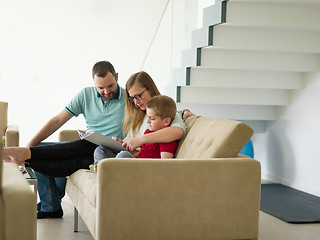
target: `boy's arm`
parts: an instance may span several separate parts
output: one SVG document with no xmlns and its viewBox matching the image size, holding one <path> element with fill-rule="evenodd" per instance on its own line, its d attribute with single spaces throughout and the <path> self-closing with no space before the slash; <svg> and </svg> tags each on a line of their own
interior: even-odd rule
<svg viewBox="0 0 320 240">
<path fill-rule="evenodd" d="M 160 155 L 161 155 L 161 159 L 166 159 L 173 158 L 173 154 L 168 152 L 161 152 Z"/>
</svg>

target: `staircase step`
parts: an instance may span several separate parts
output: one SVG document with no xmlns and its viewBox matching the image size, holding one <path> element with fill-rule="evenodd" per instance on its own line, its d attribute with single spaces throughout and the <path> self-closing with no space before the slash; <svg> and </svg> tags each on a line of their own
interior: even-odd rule
<svg viewBox="0 0 320 240">
<path fill-rule="evenodd" d="M 220 0 L 216 0 L 214 5 L 212 5 L 206 8 L 204 8 L 203 13 L 203 19 L 202 28 L 196 29 L 192 31 L 191 36 L 192 40 L 191 41 L 191 48 L 195 49 L 201 47 L 207 46 L 210 44 L 208 43 L 209 37 L 209 30 L 210 26 L 216 25 L 225 22 L 226 18 L 226 1 Z"/>
<path fill-rule="evenodd" d="M 320 4 L 318 0 L 310 1 L 290 1 L 258 0 L 235 0 L 227 2 L 226 22 L 231 23 L 252 24 L 250 25 L 271 26 L 284 27 L 293 28 L 320 29 L 320 13 L 319 15 Z"/>
<path fill-rule="evenodd" d="M 205 28 L 200 28 L 192 31 L 191 36 L 192 34 L 191 41 L 191 48 L 196 49 L 200 47 L 204 47 L 209 45 L 208 38 L 209 40 L 209 27 Z"/>
<path fill-rule="evenodd" d="M 267 89 L 250 89 L 228 88 L 197 87 L 186 86 L 177 87 L 177 102 L 185 103 L 212 104 L 221 104 L 244 105 L 260 105 L 283 106 L 290 104 L 290 97 L 289 90 Z"/>
<path fill-rule="evenodd" d="M 273 106 L 259 106 L 237 105 L 211 104 L 183 103 L 177 103 L 177 109 L 179 110 L 186 109 L 190 109 L 190 111 L 197 115 L 208 116 L 208 117 L 217 118 L 229 119 L 245 121 L 246 120 L 255 120 L 259 121 L 264 120 L 277 120 L 277 107 Z"/>
<path fill-rule="evenodd" d="M 253 26 L 248 25 L 232 24 L 225 23 L 213 27 L 213 46 L 226 48 L 249 49 L 284 51 L 306 52 L 313 53 L 320 53 L 320 31 L 311 30 L 286 28 Z M 320 8 L 319 10 L 319 16 L 320 14 Z"/>
<path fill-rule="evenodd" d="M 197 62 L 197 66 L 201 66 L 234 69 L 246 69 L 267 70 L 284 71 L 307 72 L 318 71 L 320 68 L 320 54 L 314 54 L 290 52 L 284 52 L 249 50 L 220 48 L 214 47 L 206 47 L 198 50 Z"/>
<path fill-rule="evenodd" d="M 190 48 L 182 51 L 181 56 L 181 67 L 183 68 L 191 66 L 196 66 L 197 64 L 197 48 Z"/>
<path fill-rule="evenodd" d="M 186 85 L 189 85 L 193 87 L 204 87 L 227 88 L 250 88 L 283 89 L 300 89 L 304 88 L 304 79 L 303 81 L 304 74 L 300 72 L 269 71 L 255 70 L 243 70 L 223 69 L 203 67 L 192 67 L 187 69 L 187 76 Z"/>
<path fill-rule="evenodd" d="M 222 2 L 222 0 L 216 0 L 214 5 L 212 5 L 208 7 L 203 10 L 203 20 L 202 25 L 204 28 L 208 28 L 209 26 L 223 22 L 225 22 L 226 12 L 225 8 L 226 4 L 226 2 Z"/>
<path fill-rule="evenodd" d="M 186 73 L 188 70 L 188 68 L 176 68 L 178 69 L 173 69 L 172 74 L 172 85 L 177 86 L 183 86 L 187 85 L 187 77 Z"/>
</svg>

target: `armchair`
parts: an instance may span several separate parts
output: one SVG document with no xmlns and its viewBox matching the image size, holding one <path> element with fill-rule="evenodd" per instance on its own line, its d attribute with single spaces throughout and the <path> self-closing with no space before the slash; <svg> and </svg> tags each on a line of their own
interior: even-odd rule
<svg viewBox="0 0 320 240">
<path fill-rule="evenodd" d="M 32 240 L 36 239 L 36 197 L 26 180 L 21 173 L 16 164 L 3 162 L 3 145 L 0 143 L 0 216 L 0 240 L 18 240 L 22 239 L 27 240 Z M 0 140 L 4 140 L 1 134 L 0 136 Z"/>
<path fill-rule="evenodd" d="M 7 117 L 8 115 L 8 103 L 6 102 L 0 102 L 0 135 L 3 136 L 4 136 L 3 145 L 8 147 L 9 146 L 19 146 L 19 130 L 17 125 L 8 125 Z"/>
</svg>

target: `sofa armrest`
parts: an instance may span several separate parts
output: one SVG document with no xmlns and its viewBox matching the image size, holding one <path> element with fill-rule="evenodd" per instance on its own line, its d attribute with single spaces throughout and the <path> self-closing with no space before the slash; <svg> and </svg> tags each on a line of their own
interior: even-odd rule
<svg viewBox="0 0 320 240">
<path fill-rule="evenodd" d="M 258 238 L 261 173 L 259 161 L 248 158 L 216 158 L 214 159 L 173 159 L 169 160 L 149 159 L 104 159 L 98 163 L 97 180 L 98 184 L 97 193 L 97 228 L 96 239 L 128 239 L 129 235 L 133 239 L 235 239 Z"/>
<path fill-rule="evenodd" d="M 6 147 L 15 146 L 19 146 L 19 127 L 16 125 L 8 125 L 8 126 L 5 132 L 5 145 Z"/>
<path fill-rule="evenodd" d="M 3 228 L 5 239 L 26 239 L 31 240 L 36 239 L 36 196 L 32 190 L 26 180 L 21 173 L 16 164 L 10 163 L 3 163 L 3 175 L 1 191 L 1 203 L 3 206 L 3 215 L 2 215 L 4 226 L 4 230 Z"/>
<path fill-rule="evenodd" d="M 80 138 L 78 133 L 77 130 L 61 130 L 59 134 L 59 142 L 69 142 L 73 141 L 81 139 Z"/>
</svg>

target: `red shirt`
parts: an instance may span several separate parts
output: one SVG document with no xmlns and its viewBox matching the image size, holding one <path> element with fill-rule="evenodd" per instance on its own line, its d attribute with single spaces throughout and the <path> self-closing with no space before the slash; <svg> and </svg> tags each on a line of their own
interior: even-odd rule
<svg viewBox="0 0 320 240">
<path fill-rule="evenodd" d="M 178 146 L 178 141 L 172 141 L 174 142 L 164 143 L 159 143 L 145 144 L 141 146 L 141 150 L 137 158 L 161 158 L 160 152 L 168 152 L 173 154 L 174 155 L 176 150 Z M 152 131 L 151 132 L 148 128 L 144 133 L 145 134 L 151 133 Z"/>
</svg>

